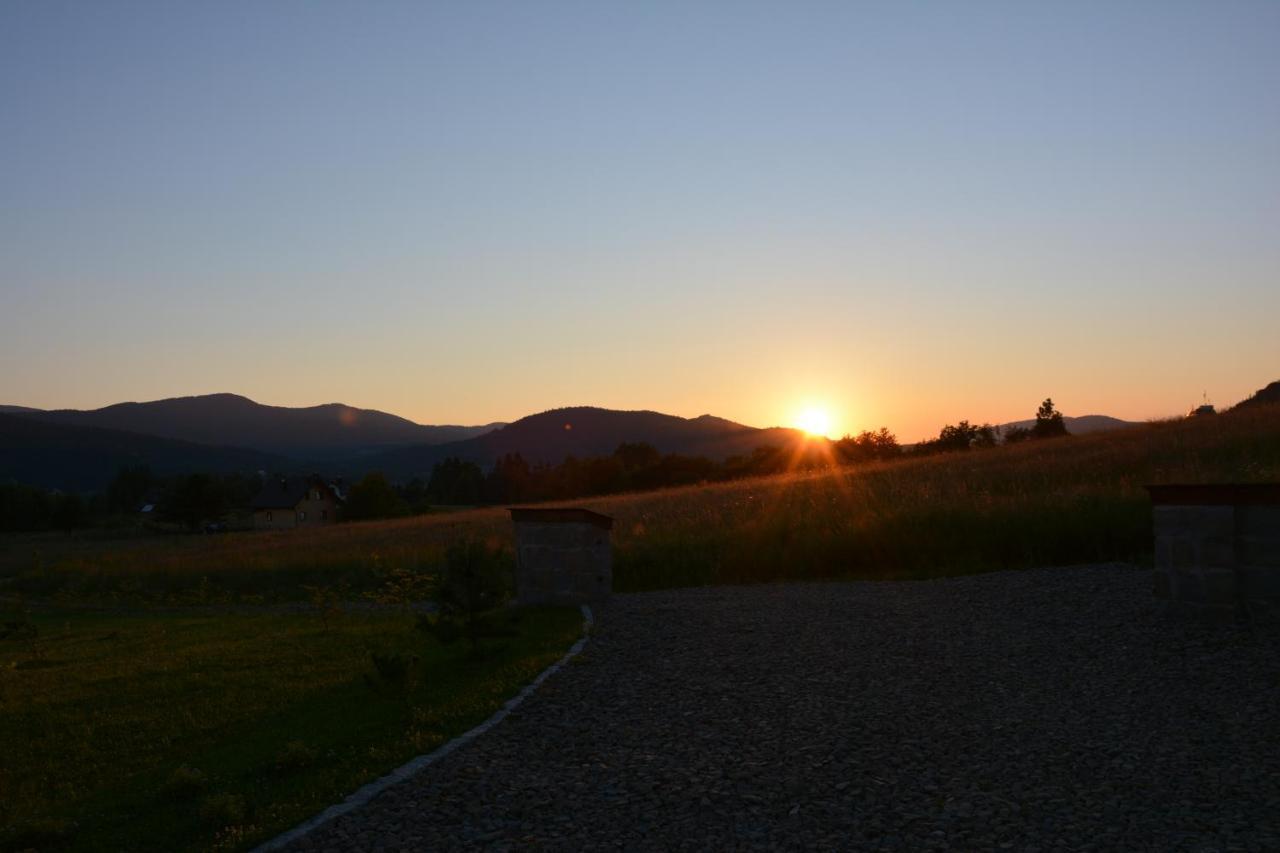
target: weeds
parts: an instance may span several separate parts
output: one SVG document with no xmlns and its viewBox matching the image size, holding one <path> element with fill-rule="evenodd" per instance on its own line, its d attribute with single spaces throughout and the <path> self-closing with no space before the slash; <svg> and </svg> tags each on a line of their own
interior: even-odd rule
<svg viewBox="0 0 1280 853">
<path fill-rule="evenodd" d="M 322 621 L 322 629 L 326 632 L 330 631 L 331 624 L 343 615 L 343 605 L 350 593 L 344 584 L 337 587 L 326 585 L 304 585 L 303 589 L 307 592 L 310 604 Z"/>
<path fill-rule="evenodd" d="M 238 795 L 227 793 L 219 793 L 208 796 L 201 800 L 198 809 L 200 820 L 212 828 L 221 830 L 244 823 L 247 812 L 247 807 L 244 798 Z"/>
<path fill-rule="evenodd" d="M 379 604 L 398 607 L 405 610 L 422 601 L 428 600 L 433 590 L 435 582 L 434 576 L 409 567 L 396 567 L 387 571 L 382 585 L 368 595 L 372 600 Z"/>
<path fill-rule="evenodd" d="M 179 801 L 194 799 L 198 795 L 204 792 L 208 785 L 208 779 L 204 772 L 196 768 L 183 765 L 175 769 L 164 782 L 159 793 L 165 799 Z"/>
<path fill-rule="evenodd" d="M 23 600 L 19 599 L 16 606 L 14 617 L 0 624 L 0 641 L 9 640 L 17 642 L 24 646 L 35 663 L 40 664 L 45 662 L 44 648 L 40 641 L 40 631 L 37 625 L 32 621 L 30 613 Z"/>
<path fill-rule="evenodd" d="M 467 639 L 472 657 L 479 657 L 481 638 L 497 636 L 488 616 L 496 608 L 500 607 L 509 597 L 512 580 L 510 560 L 506 554 L 479 541 L 463 540 L 449 547 L 445 571 L 433 596 L 438 610 L 433 616 L 420 617 L 418 627 L 433 635 L 440 643 L 449 644 L 463 638 Z"/>
<path fill-rule="evenodd" d="M 78 827 L 75 822 L 61 819 L 43 819 L 26 822 L 6 830 L 0 830 L 0 849 L 8 851 L 50 851 L 64 848 L 73 841 Z"/>
<path fill-rule="evenodd" d="M 395 652 L 382 653 L 370 652 L 369 656 L 374 668 L 374 674 L 364 674 L 365 683 L 374 691 L 381 694 L 390 694 L 402 699 L 406 696 L 412 684 L 413 670 L 419 659 L 418 655 L 411 655 Z"/>
<path fill-rule="evenodd" d="M 317 751 L 301 740 L 293 740 L 286 743 L 276 757 L 274 765 L 278 772 L 287 773 L 308 767 L 314 764 L 318 757 Z"/>
</svg>

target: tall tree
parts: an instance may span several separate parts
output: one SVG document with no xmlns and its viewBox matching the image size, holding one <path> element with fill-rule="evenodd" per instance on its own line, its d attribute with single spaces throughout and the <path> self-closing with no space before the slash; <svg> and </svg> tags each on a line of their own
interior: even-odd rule
<svg viewBox="0 0 1280 853">
<path fill-rule="evenodd" d="M 203 523 L 220 519 L 228 509 L 226 494 L 221 483 L 207 474 L 191 474 L 175 478 L 161 498 L 158 510 L 162 520 L 180 523 L 195 531 Z"/>
<path fill-rule="evenodd" d="M 409 507 L 381 472 L 371 472 L 352 487 L 342 514 L 348 520 L 362 520 L 400 517 L 408 514 Z"/>
<path fill-rule="evenodd" d="M 138 511 L 147 493 L 156 482 L 149 467 L 145 465 L 131 465 L 120 468 L 107 489 L 107 503 L 113 511 L 130 513 Z"/>
<path fill-rule="evenodd" d="M 531 470 L 529 464 L 519 452 L 511 454 L 505 454 L 497 460 L 485 480 L 485 499 L 490 502 L 517 502 L 529 500 L 531 490 Z"/>
<path fill-rule="evenodd" d="M 449 505 L 474 505 L 480 503 L 483 497 L 484 475 L 479 466 L 472 462 L 451 457 L 434 465 L 426 490 L 434 503 Z"/>
<path fill-rule="evenodd" d="M 1046 398 L 1040 406 L 1036 414 L 1036 421 L 1031 431 L 1031 437 L 1039 439 L 1059 437 L 1068 435 L 1062 413 L 1056 409 L 1051 398 Z"/>
</svg>

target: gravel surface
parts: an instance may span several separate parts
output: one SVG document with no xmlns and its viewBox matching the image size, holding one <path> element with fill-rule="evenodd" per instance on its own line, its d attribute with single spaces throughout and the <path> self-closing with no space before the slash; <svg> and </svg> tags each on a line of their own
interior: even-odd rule
<svg viewBox="0 0 1280 853">
<path fill-rule="evenodd" d="M 1151 595 L 1151 572 L 1114 565 L 999 573 L 920 582 L 804 584 L 713 588 L 614 596 L 585 651 L 496 729 L 365 806 L 306 837 L 291 850 L 378 850 L 480 848 L 754 848 L 1098 850 L 1280 850 L 1280 638 L 1273 627 L 1215 626 L 1165 615 Z"/>
</svg>

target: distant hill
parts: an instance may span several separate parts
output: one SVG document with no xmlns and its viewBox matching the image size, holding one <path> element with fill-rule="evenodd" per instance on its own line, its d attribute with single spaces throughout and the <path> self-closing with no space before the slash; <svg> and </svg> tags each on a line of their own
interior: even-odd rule
<svg viewBox="0 0 1280 853">
<path fill-rule="evenodd" d="M 426 426 L 380 411 L 356 408 L 336 403 L 300 408 L 263 405 L 236 394 L 214 394 L 136 403 L 122 403 L 94 410 L 38 410 L 4 407 L 24 417 L 69 426 L 107 428 L 201 444 L 243 447 L 294 458 L 323 461 L 350 460 L 392 447 L 453 442 L 477 436 L 498 426 Z"/>
<path fill-rule="evenodd" d="M 1088 415 L 1076 417 L 1064 416 L 1064 422 L 1069 433 L 1076 435 L 1080 435 L 1137 426 L 1139 422 L 1127 421 L 1104 415 Z M 1012 427 L 1032 428 L 1035 424 L 1035 418 L 1017 421 L 999 425 L 1001 433 Z"/>
<path fill-rule="evenodd" d="M 123 465 L 146 464 L 158 476 L 186 472 L 226 473 L 237 472 L 251 473 L 261 470 L 280 472 L 288 471 L 297 464 L 289 459 L 255 450 L 204 445 L 102 428 L 71 426 L 46 422 L 25 416 L 0 413 L 0 481 L 13 480 L 26 484 L 72 491 L 99 490 L 105 487 Z"/>
<path fill-rule="evenodd" d="M 578 407 L 553 410 L 526 417 L 501 428 L 469 440 L 392 450 L 361 460 L 366 469 L 379 469 L 396 480 L 428 475 L 435 463 L 451 456 L 488 466 L 506 453 L 519 453 L 530 463 L 557 464 L 570 455 L 585 457 L 612 454 L 621 442 L 647 442 L 663 453 L 677 453 L 722 459 L 735 455 L 746 455 L 762 445 L 787 445 L 802 436 L 797 430 L 780 428 L 758 429 L 709 415 L 689 419 L 650 411 L 621 411 L 590 407 Z"/>
<path fill-rule="evenodd" d="M 0 414 L 15 414 L 40 412 L 40 409 L 20 406 L 8 405 L 0 405 Z"/>
<path fill-rule="evenodd" d="M 1280 381 L 1275 381 L 1254 393 L 1252 396 L 1237 404 L 1235 408 L 1248 407 L 1276 403 L 1280 403 Z"/>
</svg>

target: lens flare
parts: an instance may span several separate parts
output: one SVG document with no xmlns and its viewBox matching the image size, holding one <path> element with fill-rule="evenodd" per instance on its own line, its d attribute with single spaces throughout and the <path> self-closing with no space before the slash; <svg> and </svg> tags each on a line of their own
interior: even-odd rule
<svg viewBox="0 0 1280 853">
<path fill-rule="evenodd" d="M 811 436 L 818 437 L 829 437 L 832 423 L 830 415 L 827 410 L 817 407 L 810 407 L 799 414 L 794 425 Z"/>
</svg>

